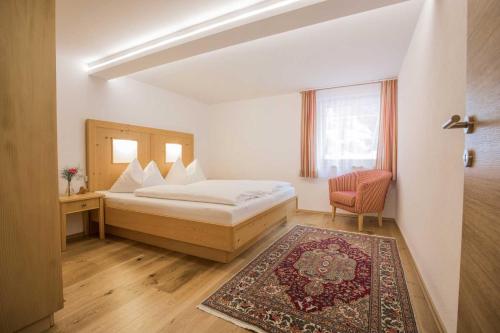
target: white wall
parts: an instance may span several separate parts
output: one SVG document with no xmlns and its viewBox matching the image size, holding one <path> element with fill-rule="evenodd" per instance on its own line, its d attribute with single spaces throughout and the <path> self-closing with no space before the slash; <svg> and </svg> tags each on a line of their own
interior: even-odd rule
<svg viewBox="0 0 500 333">
<path fill-rule="evenodd" d="M 303 209 L 321 211 L 330 211 L 327 179 L 307 180 L 299 177 L 300 161 L 300 138 L 301 100 L 299 94 L 289 94 L 213 105 L 209 107 L 210 122 L 209 141 L 209 153 L 210 157 L 207 172 L 210 177 L 215 178 L 277 179 L 291 182 L 296 188 L 299 200 L 299 208 Z M 394 191 L 390 191 L 384 216 L 395 217 L 395 198 Z"/>
<path fill-rule="evenodd" d="M 62 50 L 58 50 L 57 57 L 58 154 L 59 158 L 59 168 L 76 165 L 85 168 L 85 119 L 89 118 L 127 123 L 159 128 L 189 132 L 195 134 L 195 154 L 201 161 L 202 165 L 206 163 L 206 129 L 207 109 L 205 105 L 167 91 L 126 78 L 107 81 L 91 77 L 83 70 L 81 59 L 67 54 Z M 80 216 L 75 215 L 70 217 L 68 225 L 68 234 L 81 232 Z M 60 185 L 61 194 L 65 191 L 66 185 L 61 178 Z M 81 182 L 76 182 L 73 187 L 77 190 Z"/>
<path fill-rule="evenodd" d="M 399 76 L 399 134 L 398 143 L 397 222 L 406 240 L 433 301 L 448 332 L 455 332 L 457 318 L 463 194 L 463 164 L 461 158 L 464 147 L 464 135 L 462 130 L 442 130 L 441 125 L 453 114 L 464 115 L 465 105 L 466 34 L 466 0 L 426 0 L 423 9 Z"/>
</svg>

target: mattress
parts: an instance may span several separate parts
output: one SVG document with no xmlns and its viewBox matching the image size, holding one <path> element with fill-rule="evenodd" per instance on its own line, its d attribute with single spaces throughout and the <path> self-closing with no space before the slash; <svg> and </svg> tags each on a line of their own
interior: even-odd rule
<svg viewBox="0 0 500 333">
<path fill-rule="evenodd" d="M 182 200 L 194 202 L 201 202 L 232 205 L 238 205 L 250 200 L 267 196 L 283 188 L 288 188 L 292 186 L 290 183 L 286 182 L 263 180 L 205 180 L 185 185 L 164 185 L 152 186 L 140 188 L 134 191 L 135 196 L 176 200 Z"/>
<path fill-rule="evenodd" d="M 138 197 L 131 193 L 114 193 L 107 191 L 98 191 L 105 194 L 105 203 L 106 207 L 180 219 L 231 226 L 236 225 L 283 202 L 295 196 L 295 191 L 293 187 L 285 187 L 267 196 L 250 200 L 234 206 L 220 204 L 174 200 L 143 197 Z"/>
</svg>

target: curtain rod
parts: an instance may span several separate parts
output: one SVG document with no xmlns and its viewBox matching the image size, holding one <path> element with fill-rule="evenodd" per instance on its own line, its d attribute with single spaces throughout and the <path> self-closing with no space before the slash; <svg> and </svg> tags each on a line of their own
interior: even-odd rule
<svg viewBox="0 0 500 333">
<path fill-rule="evenodd" d="M 313 90 L 316 91 L 327 90 L 331 89 L 348 87 L 364 85 L 382 82 L 382 81 L 391 80 L 397 79 L 399 77 L 395 76 L 397 77 L 393 77 L 387 78 L 371 81 L 360 83 L 349 84 L 336 86 L 331 87 L 327 87 L 314 89 L 308 89 L 304 91 L 307 91 Z"/>
</svg>

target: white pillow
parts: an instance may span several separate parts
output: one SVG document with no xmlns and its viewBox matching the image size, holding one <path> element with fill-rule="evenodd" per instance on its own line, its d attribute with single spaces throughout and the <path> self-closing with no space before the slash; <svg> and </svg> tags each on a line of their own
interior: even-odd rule
<svg viewBox="0 0 500 333">
<path fill-rule="evenodd" d="M 189 184 L 206 180 L 206 178 L 201 168 L 200 163 L 196 160 L 194 160 L 194 161 L 190 163 L 188 167 L 186 168 L 187 174 L 187 183 Z"/>
<path fill-rule="evenodd" d="M 165 182 L 169 185 L 183 185 L 187 183 L 187 171 L 180 158 L 176 160 L 176 161 L 172 166 L 165 178 Z"/>
<path fill-rule="evenodd" d="M 138 160 L 134 159 L 127 167 L 113 185 L 110 190 L 110 192 L 120 192 L 125 193 L 134 192 L 138 188 L 142 187 L 143 180 L 144 176 L 144 172 Z"/>
<path fill-rule="evenodd" d="M 165 185 L 165 181 L 161 174 L 159 169 L 155 161 L 150 161 L 144 170 L 144 176 L 143 180 L 142 187 L 154 186 L 159 185 Z"/>
</svg>

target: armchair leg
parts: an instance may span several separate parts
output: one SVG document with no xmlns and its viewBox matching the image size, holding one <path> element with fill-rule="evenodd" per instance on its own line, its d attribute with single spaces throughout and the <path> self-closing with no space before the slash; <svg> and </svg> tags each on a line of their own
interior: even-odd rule
<svg viewBox="0 0 500 333">
<path fill-rule="evenodd" d="M 332 206 L 332 221 L 334 221 L 336 216 L 336 207 L 334 206 Z"/>
<path fill-rule="evenodd" d="M 358 217 L 358 231 L 363 231 L 363 214 L 359 214 Z"/>
<path fill-rule="evenodd" d="M 382 227 L 383 223 L 383 221 L 382 212 L 378 212 L 378 223 L 379 227 Z"/>
</svg>

